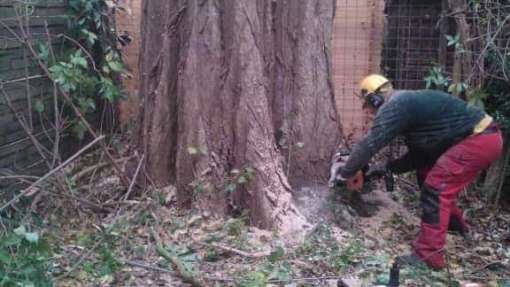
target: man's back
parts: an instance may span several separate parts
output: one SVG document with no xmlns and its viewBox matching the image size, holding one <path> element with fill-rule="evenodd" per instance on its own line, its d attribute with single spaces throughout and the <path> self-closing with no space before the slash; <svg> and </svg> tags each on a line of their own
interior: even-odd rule
<svg viewBox="0 0 510 287">
<path fill-rule="evenodd" d="M 350 159 L 343 169 L 343 176 L 351 176 L 358 170 L 365 166 L 374 154 L 389 143 L 396 137 L 400 135 L 404 136 L 410 153 L 411 158 L 426 158 L 432 160 L 446 150 L 447 148 L 471 133 L 476 124 L 486 115 L 480 108 L 468 106 L 463 100 L 443 92 L 431 90 L 419 90 L 415 91 L 399 90 L 393 93 L 388 101 L 380 107 L 375 117 L 372 127 L 368 133 L 353 149 Z"/>
<path fill-rule="evenodd" d="M 467 103 L 459 98 L 443 92 L 431 90 L 405 91 L 396 91 L 388 103 L 387 107 L 382 107 L 380 111 L 382 117 L 380 120 L 385 121 L 386 108 L 394 109 L 403 113 L 402 121 L 407 121 L 400 132 L 406 139 L 406 143 L 410 149 L 426 152 L 442 152 L 454 143 L 471 133 L 475 125 L 484 117 L 485 113 L 479 108 L 467 105 Z M 395 112 L 390 110 L 389 115 Z"/>
</svg>

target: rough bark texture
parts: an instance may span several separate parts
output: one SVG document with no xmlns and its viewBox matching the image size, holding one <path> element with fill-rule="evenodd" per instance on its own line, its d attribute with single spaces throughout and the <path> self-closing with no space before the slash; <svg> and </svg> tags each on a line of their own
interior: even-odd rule
<svg viewBox="0 0 510 287">
<path fill-rule="evenodd" d="M 331 84 L 330 59 L 330 50 L 333 18 L 335 9 L 335 1 L 303 1 L 287 0 L 278 2 L 275 13 L 275 25 L 276 29 L 275 38 L 276 55 L 275 84 L 275 101 L 273 107 L 273 112 L 275 128 L 281 131 L 286 140 L 286 163 L 289 167 L 290 178 L 294 181 L 301 179 L 324 179 L 325 169 L 329 163 L 332 147 L 336 146 L 340 137 L 339 126 L 336 122 L 336 113 L 333 98 L 333 89 Z"/>
<path fill-rule="evenodd" d="M 301 229 L 305 221 L 291 203 L 291 194 L 281 150 L 277 148 L 277 132 L 282 125 L 293 126 L 288 131 L 290 143 L 304 142 L 303 149 L 291 149 L 291 175 L 309 178 L 326 177 L 329 158 L 339 137 L 339 130 L 335 118 L 332 92 L 329 83 L 328 44 L 330 40 L 334 0 L 298 1 L 241 0 L 218 1 L 195 0 L 144 0 L 142 33 L 141 74 L 141 93 L 144 98 L 141 115 L 140 145 L 147 158 L 146 169 L 150 177 L 158 184 L 176 183 L 179 200 L 184 203 L 196 198 L 198 206 L 222 214 L 230 207 L 248 208 L 253 224 L 265 228 L 275 228 L 285 231 Z M 247 184 L 239 185 L 235 193 L 227 193 L 224 187 L 232 169 L 254 168 L 254 175 Z M 294 117 L 285 117 L 286 108 L 295 113 Z M 289 150 L 284 150 L 287 159 Z"/>
</svg>

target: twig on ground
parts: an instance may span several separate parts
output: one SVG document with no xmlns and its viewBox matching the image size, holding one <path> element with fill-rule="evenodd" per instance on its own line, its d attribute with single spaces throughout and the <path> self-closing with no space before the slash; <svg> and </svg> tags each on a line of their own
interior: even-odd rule
<svg viewBox="0 0 510 287">
<path fill-rule="evenodd" d="M 191 274 L 184 265 L 178 257 L 173 255 L 166 250 L 158 234 L 152 229 L 151 234 L 156 244 L 156 250 L 159 255 L 163 257 L 174 265 L 179 274 L 185 282 L 189 283 L 193 286 L 198 287 L 205 286 L 201 277 L 197 274 Z"/>
<path fill-rule="evenodd" d="M 268 280 L 267 283 L 283 283 L 287 282 L 306 281 L 313 281 L 332 280 L 338 280 L 342 282 L 345 277 L 335 276 L 324 276 L 320 277 L 308 277 L 296 278 L 292 278 L 285 280 Z"/>
<path fill-rule="evenodd" d="M 99 241 L 95 243 L 93 247 L 82 256 L 80 258 L 66 273 L 58 277 L 57 279 L 62 279 L 67 277 L 68 276 L 77 268 L 83 263 L 83 261 L 90 257 L 97 247 L 104 241 L 105 237 L 104 237 L 99 240 Z"/>
<path fill-rule="evenodd" d="M 156 266 L 151 265 L 144 263 L 130 260 L 122 259 L 116 259 L 118 260 L 124 264 L 129 265 L 135 267 L 143 268 L 149 270 L 151 270 L 164 273 L 172 274 L 176 275 L 174 271 Z M 225 282 L 234 282 L 237 280 L 230 278 L 221 278 L 204 276 L 203 278 L 206 280 L 212 281 Z"/>
<path fill-rule="evenodd" d="M 141 169 L 145 156 L 143 154 L 139 161 L 138 165 L 134 174 L 131 180 L 128 190 L 125 195 L 123 201 L 126 201 L 129 197 L 131 193 L 136 182 L 136 180 Z"/>
<path fill-rule="evenodd" d="M 86 205 L 88 205 L 92 208 L 102 212 L 111 212 L 114 210 L 113 209 L 97 204 L 86 199 L 75 196 L 71 194 L 65 193 L 61 193 L 60 195 L 71 199 L 77 201 Z"/>
<path fill-rule="evenodd" d="M 72 182 L 76 182 L 80 180 L 83 177 L 92 172 L 94 172 L 103 168 L 111 164 L 109 163 L 111 162 L 101 162 L 95 165 L 89 166 L 77 173 L 73 175 L 70 179 Z M 129 159 L 129 157 L 125 157 L 117 160 L 115 161 L 121 163 Z"/>
<path fill-rule="evenodd" d="M 499 264 L 503 264 L 503 261 L 499 260 L 497 261 L 495 261 L 487 263 L 471 272 L 469 273 L 472 274 L 473 274 L 484 270 L 494 265 Z"/>
<path fill-rule="evenodd" d="M 12 199 L 6 203 L 0 208 L 0 212 L 6 208 L 14 203 L 22 197 L 28 194 L 33 192 L 35 187 L 36 187 L 54 174 L 59 171 L 73 161 L 79 156 L 93 146 L 98 142 L 104 139 L 106 137 L 103 135 L 98 137 L 94 140 L 81 149 L 72 156 L 70 157 L 64 162 L 52 170 L 50 171 L 33 183 L 27 188 L 22 191 Z"/>
<path fill-rule="evenodd" d="M 124 264 L 136 267 L 138 267 L 150 270 L 166 273 L 172 274 L 176 274 L 172 270 L 166 269 L 159 267 L 135 261 L 128 260 L 124 259 L 116 259 L 119 261 L 123 263 Z"/>
<path fill-rule="evenodd" d="M 240 255 L 244 257 L 251 258 L 260 258 L 268 256 L 271 254 L 271 251 L 265 251 L 250 253 L 233 248 L 215 243 L 211 243 L 209 244 L 205 244 L 203 245 L 208 245 L 222 250 Z"/>
<path fill-rule="evenodd" d="M 448 286 L 454 286 L 452 280 L 452 275 L 450 269 L 449 256 L 445 249 L 444 254 L 446 261 L 446 267 L 448 283 Z"/>
</svg>

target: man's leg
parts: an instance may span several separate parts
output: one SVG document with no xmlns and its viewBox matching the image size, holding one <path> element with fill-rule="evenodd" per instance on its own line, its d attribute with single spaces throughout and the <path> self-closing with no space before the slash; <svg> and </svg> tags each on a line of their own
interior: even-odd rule
<svg viewBox="0 0 510 287">
<path fill-rule="evenodd" d="M 457 196 L 477 175 L 481 171 L 500 155 L 502 147 L 501 133 L 484 134 L 468 137 L 445 152 L 438 160 L 429 172 L 422 187 L 421 202 L 423 211 L 421 228 L 414 246 L 416 255 L 433 268 L 441 268 L 445 266 L 444 256 L 442 250 L 445 244 L 447 231 L 451 215 L 458 216 L 463 214 L 456 204 Z"/>
<path fill-rule="evenodd" d="M 459 232 L 463 237 L 468 231 L 468 226 L 463 216 L 462 210 L 455 204 L 452 208 L 450 215 L 450 219 L 447 231 L 452 231 Z M 421 168 L 416 171 L 417 182 L 420 189 L 422 189 L 424 183 L 427 176 L 429 172 L 433 166 L 426 166 Z"/>
</svg>

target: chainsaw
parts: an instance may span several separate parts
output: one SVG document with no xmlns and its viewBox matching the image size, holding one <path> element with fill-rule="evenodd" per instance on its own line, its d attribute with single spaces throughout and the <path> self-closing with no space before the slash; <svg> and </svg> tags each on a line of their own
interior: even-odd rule
<svg viewBox="0 0 510 287">
<path fill-rule="evenodd" d="M 329 182 L 331 188 L 338 187 L 344 187 L 345 182 L 339 180 L 337 172 L 339 168 L 345 165 L 350 155 L 349 151 L 344 150 L 336 153 L 333 157 L 330 169 L 330 177 Z M 378 179 L 382 177 L 384 178 L 385 186 L 387 192 L 394 192 L 394 177 L 392 172 L 388 168 L 382 172 L 370 172 L 369 174 L 370 168 L 367 164 L 362 170 L 364 181 L 369 182 L 373 179 Z M 363 191 L 367 190 L 363 187 Z"/>
</svg>

